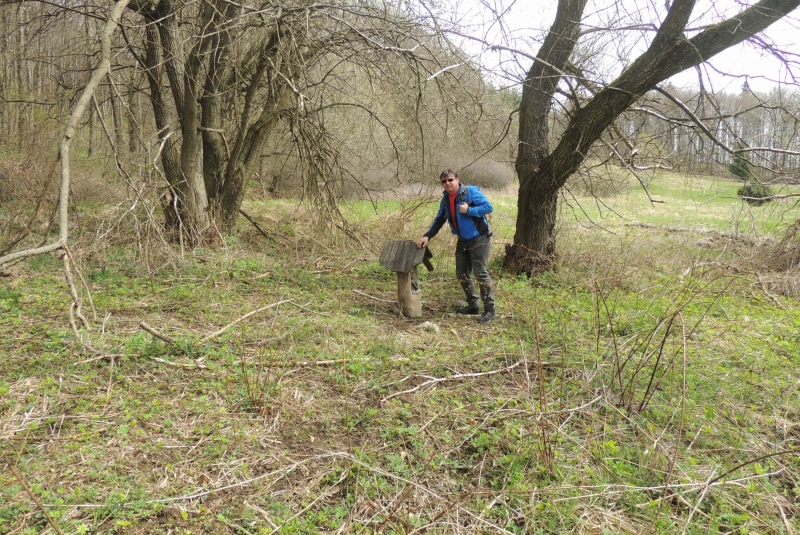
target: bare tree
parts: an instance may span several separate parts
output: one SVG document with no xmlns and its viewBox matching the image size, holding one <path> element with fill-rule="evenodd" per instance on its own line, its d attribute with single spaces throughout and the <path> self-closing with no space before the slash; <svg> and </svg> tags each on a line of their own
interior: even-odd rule
<svg viewBox="0 0 800 535">
<path fill-rule="evenodd" d="M 409 116 L 418 123 L 431 94 L 429 86 L 436 87 L 447 55 L 436 36 L 422 30 L 420 24 L 391 3 L 369 2 L 357 3 L 336 1 L 324 4 L 302 1 L 275 0 L 257 4 L 240 4 L 223 0 L 208 0 L 198 4 L 176 0 L 156 2 L 133 1 L 130 6 L 134 15 L 126 32 L 130 51 L 147 75 L 153 116 L 160 141 L 160 167 L 170 188 L 162 203 L 169 225 L 196 240 L 212 226 L 224 232 L 233 226 L 244 198 L 247 182 L 259 167 L 264 149 L 275 135 L 285 135 L 302 165 L 307 192 L 320 199 L 335 200 L 331 187 L 338 175 L 349 172 L 339 159 L 343 147 L 332 141 L 329 116 L 332 109 L 360 109 L 367 120 L 387 130 L 381 111 L 385 106 L 373 88 L 391 81 L 400 92 L 411 92 Z M 400 149 L 389 132 L 388 139 L 395 160 Z"/>
<path fill-rule="evenodd" d="M 525 79 L 520 114 L 519 149 L 516 165 L 520 183 L 516 231 L 513 244 L 507 246 L 504 267 L 512 272 L 533 274 L 549 268 L 556 254 L 555 232 L 557 199 L 560 191 L 568 179 L 584 162 L 593 146 L 621 115 L 650 91 L 675 74 L 703 63 L 725 49 L 752 37 L 797 8 L 800 0 L 763 0 L 733 16 L 709 26 L 694 30 L 687 28 L 696 2 L 692 0 L 676 0 L 672 2 L 647 49 L 624 69 L 615 80 L 597 89 L 588 86 L 593 96 L 586 100 L 573 98 L 569 121 L 552 150 L 548 148 L 547 124 L 558 80 L 567 80 L 572 86 L 583 83 L 585 78 L 568 62 L 580 34 L 580 26 L 586 1 L 582 0 L 560 0 L 555 20 Z"/>
</svg>

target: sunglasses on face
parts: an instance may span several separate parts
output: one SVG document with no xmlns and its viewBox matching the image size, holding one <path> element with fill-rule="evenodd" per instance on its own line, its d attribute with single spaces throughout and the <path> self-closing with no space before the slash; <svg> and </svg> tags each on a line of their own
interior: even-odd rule
<svg viewBox="0 0 800 535">
<path fill-rule="evenodd" d="M 441 182 L 443 184 L 450 182 L 456 181 L 455 180 L 455 178 L 449 178 L 445 179 L 442 179 Z"/>
</svg>

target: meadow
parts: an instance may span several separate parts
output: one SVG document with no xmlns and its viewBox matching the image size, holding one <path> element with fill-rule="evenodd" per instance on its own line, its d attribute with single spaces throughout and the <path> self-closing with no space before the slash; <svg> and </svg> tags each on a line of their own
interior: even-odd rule
<svg viewBox="0 0 800 535">
<path fill-rule="evenodd" d="M 736 197 L 736 181 L 661 173 L 650 180 L 651 203 L 631 176 L 612 194 L 595 198 L 575 192 L 564 198 L 558 230 L 558 268 L 533 280 L 502 273 L 503 244 L 512 242 L 516 212 L 514 190 L 486 191 L 495 206 L 492 271 L 499 317 L 487 326 L 453 313 L 462 296 L 453 276 L 453 239 L 443 231 L 431 243 L 435 271 L 421 271 L 423 319 L 400 318 L 395 309 L 395 276 L 377 262 L 382 242 L 389 239 L 418 239 L 436 211 L 435 198 L 348 203 L 341 209 L 356 229 L 348 235 L 316 218 L 314 208 L 292 200 L 253 198 L 244 207 L 261 224 L 261 232 L 243 218 L 233 233 L 213 245 L 192 249 L 156 240 L 144 215 L 100 205 L 76 206 L 73 253 L 78 262 L 83 312 L 93 324 L 78 340 L 72 328 L 62 262 L 49 255 L 32 258 L 3 272 L 0 286 L 0 534 L 66 533 L 283 534 L 295 533 L 792 534 L 800 531 L 800 319 L 796 272 L 770 270 L 770 253 L 781 231 L 800 216 L 792 197 L 752 208 Z"/>
</svg>

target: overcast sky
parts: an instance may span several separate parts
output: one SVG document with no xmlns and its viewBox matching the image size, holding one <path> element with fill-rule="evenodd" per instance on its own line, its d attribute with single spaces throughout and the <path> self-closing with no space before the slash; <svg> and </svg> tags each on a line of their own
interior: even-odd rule
<svg viewBox="0 0 800 535">
<path fill-rule="evenodd" d="M 439 16 L 446 18 L 453 28 L 491 43 L 510 47 L 534 56 L 555 15 L 556 0 L 440 0 L 436 3 Z M 766 91 L 780 83 L 794 83 L 790 72 L 780 60 L 746 42 L 719 54 L 701 69 L 706 90 L 738 92 L 746 79 L 752 88 L 758 91 Z M 578 50 L 592 57 L 596 76 L 607 82 L 644 50 L 654 35 L 654 29 L 633 29 L 618 33 L 614 41 L 609 40 L 607 31 L 589 34 L 579 42 Z M 585 11 L 584 29 L 595 27 L 616 27 L 638 25 L 658 25 L 666 13 L 665 0 L 591 0 Z M 464 39 L 461 44 L 482 65 L 493 73 L 490 78 L 498 85 L 511 84 L 519 80 L 532 61 L 522 56 L 488 50 L 477 42 Z M 793 70 L 800 86 L 800 34 L 799 11 L 779 22 L 767 29 L 766 38 L 779 48 L 790 52 L 787 58 L 795 62 Z M 744 9 L 752 1 L 716 0 L 699 0 L 689 27 L 695 28 L 719 21 Z M 699 86 L 697 70 L 692 69 L 674 77 L 671 82 L 680 86 Z M 716 71 L 731 73 L 730 77 L 723 76 Z"/>
</svg>

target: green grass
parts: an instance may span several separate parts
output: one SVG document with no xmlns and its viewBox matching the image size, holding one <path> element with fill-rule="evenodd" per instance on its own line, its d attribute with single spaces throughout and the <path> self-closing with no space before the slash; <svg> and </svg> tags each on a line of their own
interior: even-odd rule
<svg viewBox="0 0 800 535">
<path fill-rule="evenodd" d="M 360 243 L 311 222 L 307 209 L 286 201 L 254 201 L 247 210 L 261 218 L 275 240 L 267 240 L 243 222 L 222 246 L 184 252 L 152 246 L 140 250 L 124 232 L 98 249 L 94 241 L 95 208 L 84 213 L 74 249 L 98 314 L 94 319 L 84 290 L 82 306 L 94 329 L 80 333 L 98 352 L 84 350 L 69 325 L 69 297 L 59 262 L 47 255 L 29 260 L 0 282 L 0 533 L 55 533 L 25 485 L 64 533 L 453 533 L 646 533 L 787 533 L 800 529 L 799 391 L 800 313 L 796 300 L 780 295 L 780 275 L 746 270 L 732 237 L 737 229 L 764 232 L 795 214 L 762 206 L 744 215 L 741 201 L 724 193 L 736 184 L 665 175 L 652 183 L 651 192 L 665 203 L 652 206 L 635 190 L 604 199 L 607 209 L 580 198 L 587 214 L 574 219 L 565 205 L 559 225 L 559 268 L 531 282 L 500 272 L 501 244 L 513 237 L 514 196 L 488 192 L 495 207 L 493 270 L 500 318 L 485 326 L 451 313 L 461 294 L 453 279 L 452 238 L 444 231 L 432 241 L 436 271 L 421 273 L 424 319 L 408 320 L 394 314 L 395 277 L 376 262 L 381 242 L 387 239 L 417 239 L 430 223 L 436 204 L 403 202 L 351 203 L 342 209 L 363 230 Z M 283 300 L 292 300 L 255 315 L 210 339 L 204 339 L 244 314 Z M 142 321 L 176 342 L 168 344 L 140 328 Z M 418 327 L 425 319 L 441 327 L 439 336 Z"/>
<path fill-rule="evenodd" d="M 612 228 L 627 224 L 653 225 L 678 229 L 707 230 L 720 232 L 769 233 L 795 220 L 799 212 L 793 197 L 755 207 L 750 206 L 737 197 L 737 189 L 742 186 L 739 180 L 728 178 L 687 176 L 675 173 L 661 173 L 647 185 L 653 202 L 649 201 L 638 182 L 633 177 L 626 177 L 628 187 L 621 195 L 601 199 L 600 203 L 589 200 L 580 204 L 582 211 L 576 209 L 581 221 L 593 220 Z M 796 195 L 799 191 L 796 186 L 787 186 L 780 189 L 779 195 Z"/>
</svg>

